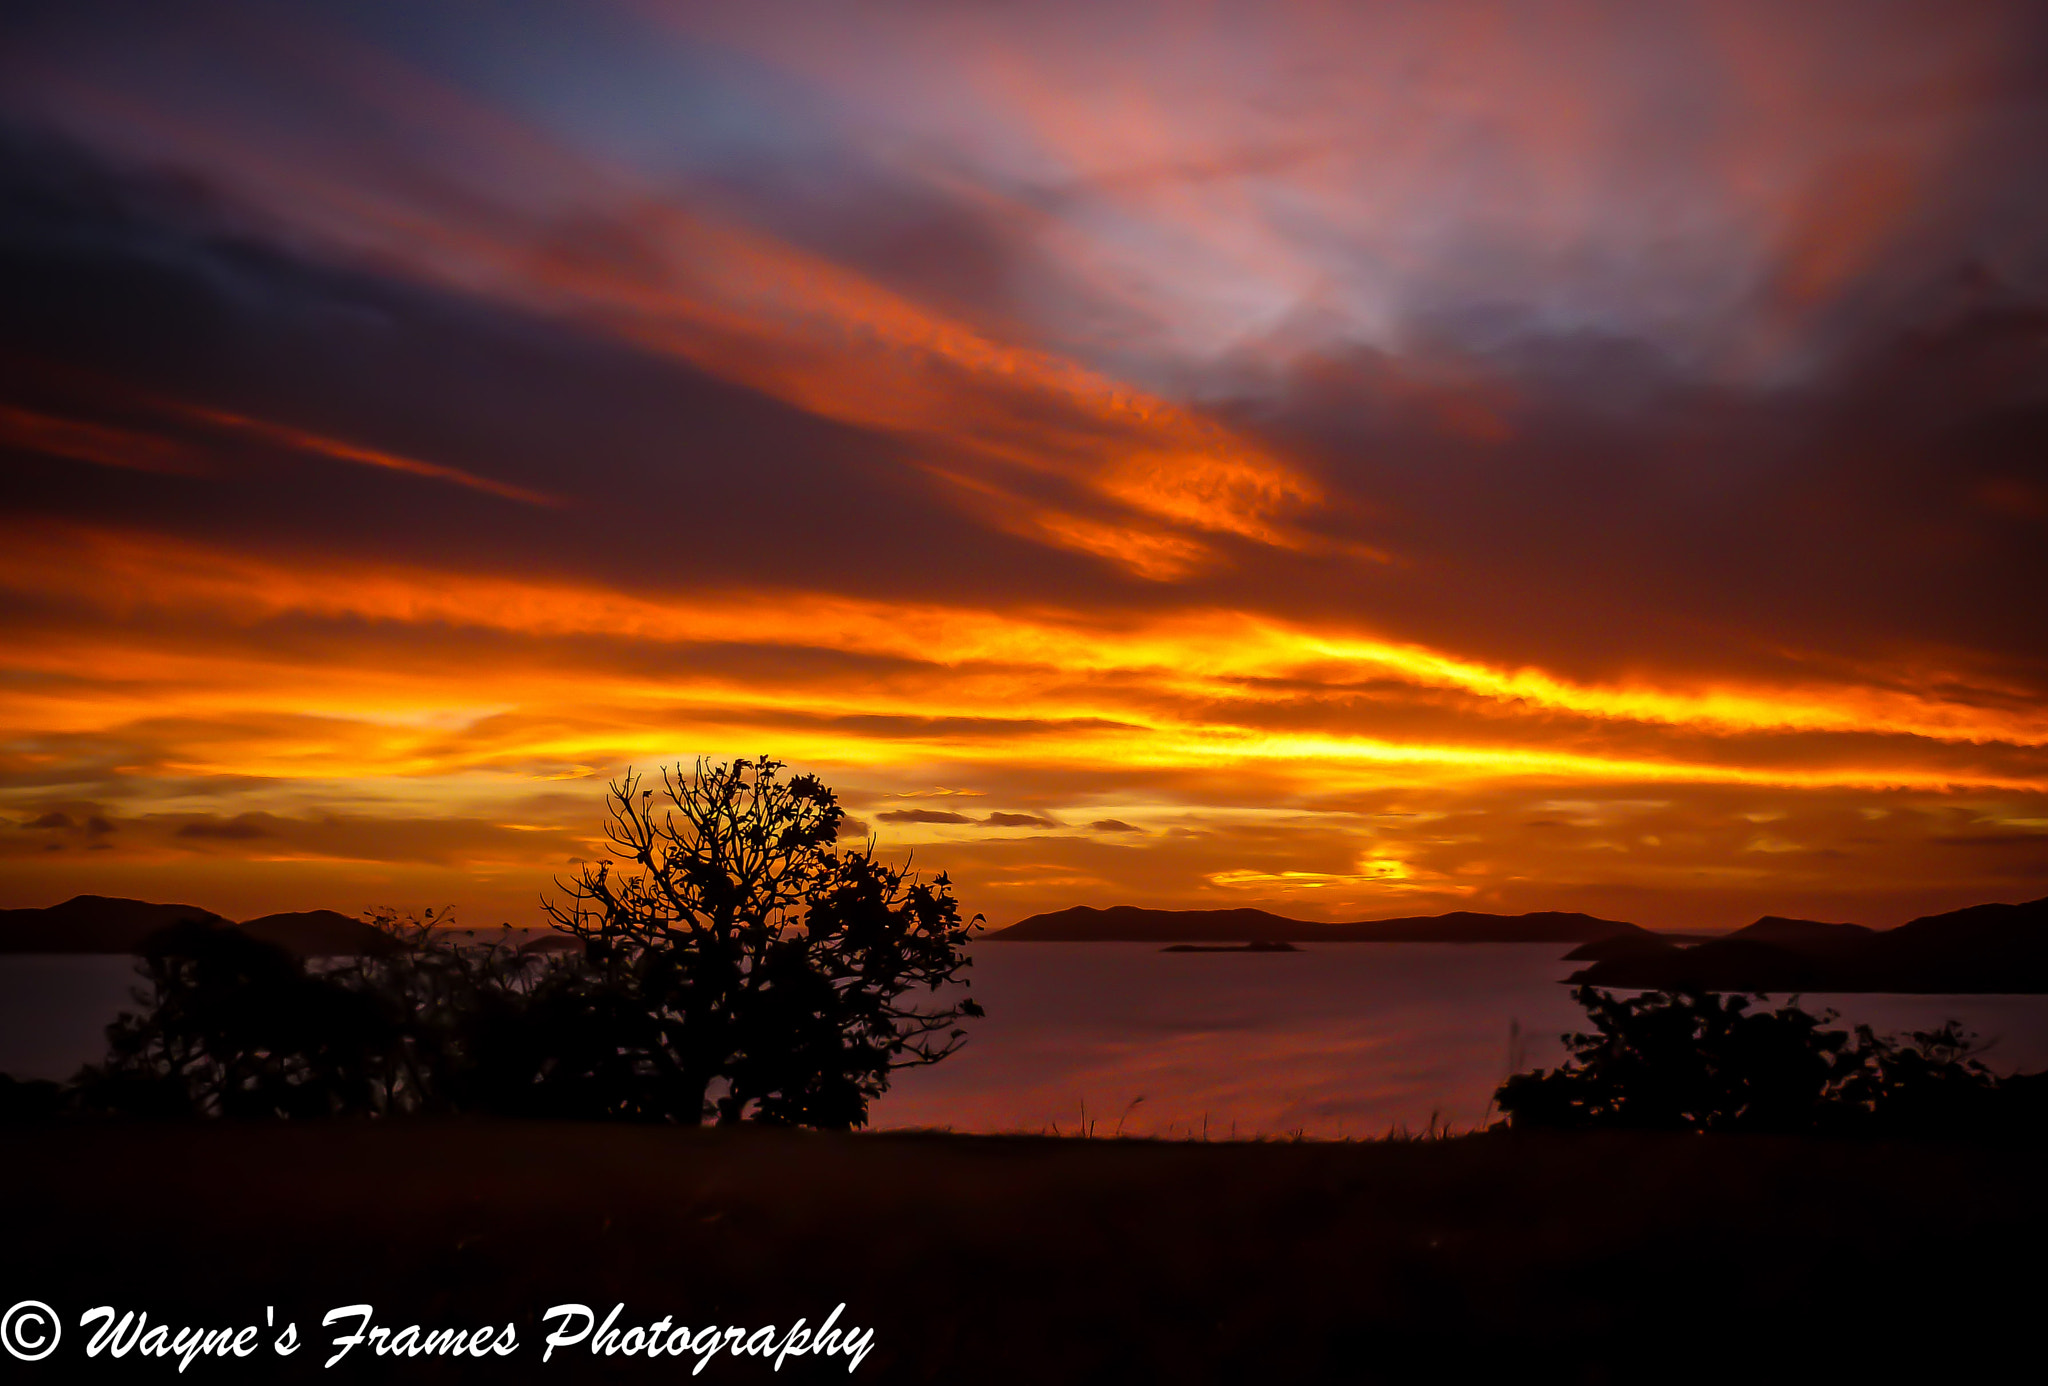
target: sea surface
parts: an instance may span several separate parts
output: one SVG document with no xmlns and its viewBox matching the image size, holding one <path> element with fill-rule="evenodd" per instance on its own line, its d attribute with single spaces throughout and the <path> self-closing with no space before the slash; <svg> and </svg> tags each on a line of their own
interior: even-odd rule
<svg viewBox="0 0 2048 1386">
<path fill-rule="evenodd" d="M 1176 1135 L 1367 1136 L 1439 1126 L 1467 1129 L 1485 1121 L 1494 1086 L 1516 1067 L 1554 1064 L 1563 1056 L 1559 1035 L 1584 1019 L 1561 980 L 1577 965 L 1562 962 L 1563 945 L 1328 944 L 1289 954 L 1166 954 L 1149 944 L 985 943 L 975 950 L 972 992 L 988 1012 L 960 1051 L 936 1066 L 905 1071 L 871 1114 L 875 1127 L 940 1127 L 972 1132 L 1041 1131 Z M 0 1070 L 22 1077 L 63 1077 L 103 1053 L 103 1028 L 128 1001 L 135 960 L 123 956 L 0 956 Z M 1801 1004 L 1897 1033 L 1957 1018 L 1992 1043 L 1985 1060 L 1999 1072 L 2048 1068 L 2048 996 L 1811 995 Z"/>
</svg>

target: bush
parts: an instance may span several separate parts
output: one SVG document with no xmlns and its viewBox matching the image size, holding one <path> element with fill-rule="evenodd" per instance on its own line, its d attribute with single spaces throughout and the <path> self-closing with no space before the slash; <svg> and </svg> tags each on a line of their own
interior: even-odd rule
<svg viewBox="0 0 2048 1386">
<path fill-rule="evenodd" d="M 1848 1032 L 1827 1027 L 1835 1011 L 1815 1015 L 1790 1004 L 1761 1011 L 1749 995 L 1652 991 L 1629 999 L 1581 985 L 1572 995 L 1591 1020 L 1592 1031 L 1563 1035 L 1570 1057 L 1562 1068 L 1514 1074 L 1497 1090 L 1496 1103 L 1513 1128 L 1904 1134 L 2031 1130 L 2043 1127 L 2048 1074 L 1997 1079 L 1977 1058 L 1978 1045 L 1953 1022 L 1900 1039 L 1876 1036 L 1867 1025 Z"/>
<path fill-rule="evenodd" d="M 305 1117 L 468 1110 L 491 1085 L 482 1072 L 497 1061 L 489 1046 L 498 1016 L 522 1012 L 547 962 L 502 945 L 461 942 L 444 928 L 386 911 L 371 921 L 402 946 L 391 955 L 312 963 L 234 929 L 187 922 L 152 937 L 139 967 L 147 987 L 134 993 L 143 1010 L 121 1015 L 109 1029 L 108 1059 L 82 1072 L 72 1085 L 82 1106 L 137 1116 Z"/>
</svg>

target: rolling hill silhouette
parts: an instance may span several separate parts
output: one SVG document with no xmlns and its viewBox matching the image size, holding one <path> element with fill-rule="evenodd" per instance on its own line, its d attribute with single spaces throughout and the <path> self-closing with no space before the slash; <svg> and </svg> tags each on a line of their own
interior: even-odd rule
<svg viewBox="0 0 2048 1386">
<path fill-rule="evenodd" d="M 1636 925 L 1576 913 L 1540 912 L 1512 916 L 1457 912 L 1442 915 L 1339 923 L 1301 921 L 1251 908 L 1224 910 L 1163 910 L 1121 905 L 1104 909 L 1077 905 L 1060 911 L 1035 915 L 987 936 L 992 942 L 1103 941 L 1172 943 L 1343 942 L 1573 943 L 1625 935 L 1653 936 Z"/>
<path fill-rule="evenodd" d="M 82 894 L 49 908 L 0 910 L 0 953 L 139 953 L 153 935 L 178 923 L 195 922 L 218 928 L 239 927 L 243 932 L 300 956 L 379 955 L 398 951 L 398 943 L 370 925 L 331 910 L 277 913 L 238 923 L 201 907 Z"/>
<path fill-rule="evenodd" d="M 1212 944 L 1354 942 L 1573 943 L 1568 960 L 1590 962 L 1568 980 L 1602 987 L 1723 991 L 1880 991 L 1918 993 L 2048 993 L 2048 898 L 2019 904 L 1991 903 L 1923 917 L 1889 930 L 1771 916 L 1719 938 L 1653 932 L 1636 925 L 1567 911 L 1498 916 L 1471 912 L 1338 923 L 1300 921 L 1259 909 L 1187 910 L 1079 906 L 1034 916 L 986 936 L 989 942 L 1126 942 Z M 397 941 L 369 925 L 331 909 L 278 913 L 239 922 L 193 905 L 82 895 L 48 908 L 0 910 L 0 953 L 136 953 L 160 930 L 188 921 L 240 930 L 300 956 L 381 955 L 398 950 Z M 526 948 L 561 946 L 545 935 Z"/>
<path fill-rule="evenodd" d="M 2020 904 L 1985 904 L 1920 918 L 1890 930 L 1769 916 L 1726 936 L 1691 948 L 1607 954 L 1569 980 L 1605 987 L 1739 991 L 1873 991 L 1919 993 L 2048 993 L 2048 898 Z"/>
</svg>

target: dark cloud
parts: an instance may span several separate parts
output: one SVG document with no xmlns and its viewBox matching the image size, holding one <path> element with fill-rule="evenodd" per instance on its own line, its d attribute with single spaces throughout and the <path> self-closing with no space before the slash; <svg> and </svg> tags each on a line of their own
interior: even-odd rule
<svg viewBox="0 0 2048 1386">
<path fill-rule="evenodd" d="M 1143 829 L 1118 819 L 1105 819 L 1094 821 L 1089 825 L 1091 829 L 1101 832 L 1120 833 L 1143 833 Z"/>
<path fill-rule="evenodd" d="M 270 832 L 256 815 L 245 815 L 232 819 L 205 819 L 186 822 L 175 829 L 175 836 L 180 838 L 211 839 L 226 841 L 243 841 L 272 836 Z"/>
<path fill-rule="evenodd" d="M 1048 550 L 977 522 L 930 485 L 901 440 L 828 421 L 576 325 L 301 256 L 296 247 L 255 235 L 197 176 L 115 167 L 76 146 L 0 126 L 0 357 L 13 367 L 6 403 L 84 428 L 111 427 L 206 457 L 211 475 L 135 472 L 113 482 L 103 471 L 14 446 L 0 511 L 66 521 L 140 526 L 258 550 L 517 570 L 644 588 L 708 582 L 862 589 L 882 597 L 922 594 L 937 580 L 964 596 L 1011 591 L 1021 579 L 1068 601 L 1101 589 L 1101 564 Z M 199 428 L 167 404 L 218 410 L 565 498 L 557 511 Z M 661 542 L 662 516 L 692 516 L 689 544 Z M 614 519 L 620 503 L 648 521 L 622 544 Z M 768 516 L 774 542 L 753 537 Z"/>
<path fill-rule="evenodd" d="M 100 812 L 85 812 L 81 819 L 75 819 L 71 814 L 61 810 L 49 810 L 20 825 L 26 829 L 49 831 L 77 832 L 95 840 L 117 831 L 116 825 Z"/>
<path fill-rule="evenodd" d="M 1752 390 L 1694 385 L 1658 387 L 1619 411 L 1606 393 L 1613 371 L 1593 369 L 1527 387 L 1511 360 L 1448 362 L 1463 379 L 1433 391 L 1416 366 L 1372 354 L 1301 368 L 1285 401 L 1265 407 L 1265 427 L 1324 458 L 1324 474 L 1366 514 L 1358 532 L 1399 555 L 1398 564 L 1320 586 L 1296 610 L 1370 609 L 1407 637 L 1599 678 L 1647 664 L 1682 675 L 1796 676 L 1832 657 L 1858 669 L 1928 648 L 1962 649 L 1986 681 L 2026 680 L 2038 694 L 2048 638 L 2026 595 L 2048 585 L 2048 550 L 2031 507 L 2048 483 L 2048 312 L 2007 289 L 1969 295 L 1917 322 L 1892 324 L 1807 381 Z M 1464 437 L 1443 418 L 1485 408 L 1500 418 L 1499 438 Z"/>
<path fill-rule="evenodd" d="M 1009 827 L 1040 827 L 1049 828 L 1061 826 L 1055 820 L 1035 814 L 1016 812 L 994 812 L 986 816 L 982 821 L 990 826 Z"/>
<path fill-rule="evenodd" d="M 880 821 L 895 823 L 945 824 L 966 824 L 976 821 L 966 815 L 949 811 L 921 809 L 890 810 L 876 815 Z"/>
</svg>

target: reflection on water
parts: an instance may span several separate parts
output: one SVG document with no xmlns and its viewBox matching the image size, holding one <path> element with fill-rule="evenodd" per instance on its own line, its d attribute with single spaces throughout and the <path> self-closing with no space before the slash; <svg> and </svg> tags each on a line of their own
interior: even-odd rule
<svg viewBox="0 0 2048 1386">
<path fill-rule="evenodd" d="M 1556 981 L 1569 973 L 1559 946 L 1325 945 L 1290 954 L 1164 954 L 1151 944 L 987 944 L 976 950 L 974 994 L 990 1012 L 964 1049 L 940 1066 L 906 1072 L 872 1115 L 877 1126 L 944 1126 L 973 1131 L 1075 1129 L 1084 1107 L 1096 1133 L 1157 1134 L 1250 1134 L 1373 1135 L 1400 1123 L 1419 1129 L 1434 1119 L 1465 1128 L 1481 1120 L 1494 1085 L 1508 1072 L 1511 1021 L 1519 1026 L 1530 1062 L 1554 1063 L 1561 1052 L 1555 1036 L 1580 1014 Z"/>
<path fill-rule="evenodd" d="M 142 983 L 136 972 L 138 958 L 120 955 L 0 955 L 0 1070 L 19 1078 L 69 1078 L 82 1065 L 105 1057 L 105 1027 L 123 1010 L 136 1008 L 130 993 Z"/>
<path fill-rule="evenodd" d="M 1557 1036 L 1583 1019 L 1560 980 L 1572 970 L 1558 945 L 1323 944 L 1294 954 L 1162 954 L 1151 944 L 983 944 L 976 951 L 973 992 L 989 1011 L 964 1049 L 937 1067 L 905 1072 L 871 1116 L 878 1127 L 941 1126 L 963 1131 L 1076 1130 L 1084 1109 L 1097 1134 L 1201 1134 L 1245 1134 L 1374 1135 L 1436 1121 L 1463 1128 L 1481 1121 L 1495 1084 L 1510 1070 L 1510 1024 L 1518 1028 L 1527 1065 L 1552 1065 L 1562 1056 Z M 128 1001 L 135 960 L 126 957 L 0 956 L 0 1069 L 22 1077 L 64 1077 L 103 1053 L 103 1028 Z M 2048 996 L 1814 996 L 1802 1002 L 1887 1031 L 1927 1028 L 1953 1016 L 1996 1043 L 1986 1059 L 1999 1071 L 2048 1068 Z"/>
</svg>

